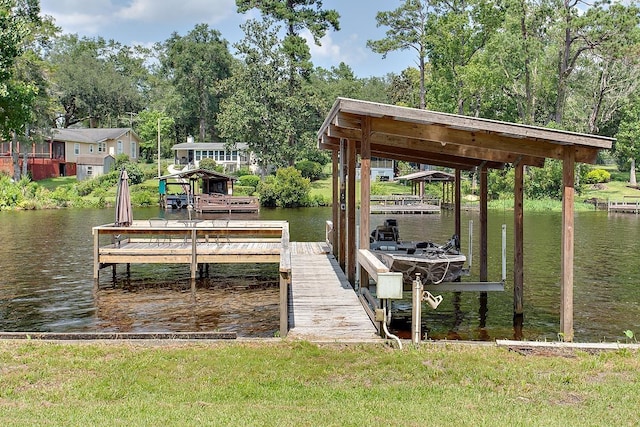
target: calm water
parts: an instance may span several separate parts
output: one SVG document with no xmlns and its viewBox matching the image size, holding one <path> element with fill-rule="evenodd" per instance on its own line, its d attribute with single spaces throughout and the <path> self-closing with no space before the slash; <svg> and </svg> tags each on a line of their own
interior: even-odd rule
<svg viewBox="0 0 640 427">
<path fill-rule="evenodd" d="M 132 265 L 130 280 L 121 268 L 114 282 L 108 269 L 102 271 L 99 291 L 94 292 L 92 274 L 92 244 L 91 227 L 113 221 L 113 210 L 55 210 L 57 211 L 0 212 L 0 331 L 90 332 L 97 331 L 235 331 L 240 336 L 272 336 L 278 328 L 278 283 L 277 266 L 265 265 L 212 266 L 209 279 L 198 279 L 196 294 L 190 293 L 189 266 Z M 637 259 L 640 239 L 640 217 L 633 215 L 609 215 L 605 212 L 585 212 L 576 215 L 574 307 L 576 341 L 624 341 L 623 331 L 627 329 L 640 333 L 640 263 Z M 500 279 L 501 224 L 506 222 L 508 230 L 506 291 L 502 293 L 489 293 L 486 314 L 481 315 L 478 293 L 444 294 L 444 301 L 436 311 L 424 307 L 423 323 L 430 337 L 476 339 L 513 338 L 512 257 L 512 216 L 510 212 L 492 211 L 489 220 L 489 280 Z M 525 220 L 524 338 L 556 340 L 559 328 L 561 215 L 526 213 Z M 261 210 L 260 219 L 285 219 L 289 221 L 292 241 L 324 241 L 324 222 L 332 215 L 329 208 L 291 210 Z M 407 240 L 445 241 L 453 232 L 453 214 L 445 213 L 441 215 L 397 215 L 402 237 Z M 395 328 L 402 329 L 410 315 L 410 300 L 394 303 Z M 181 218 L 186 212 L 164 212 L 154 208 L 136 210 L 133 217 L 140 219 L 160 216 Z M 462 245 L 466 253 L 469 220 L 477 221 L 477 213 L 463 213 Z M 474 240 L 474 266 L 470 280 L 477 280 L 478 228 L 476 224 Z M 372 216 L 372 225 L 383 222 L 384 216 Z"/>
</svg>

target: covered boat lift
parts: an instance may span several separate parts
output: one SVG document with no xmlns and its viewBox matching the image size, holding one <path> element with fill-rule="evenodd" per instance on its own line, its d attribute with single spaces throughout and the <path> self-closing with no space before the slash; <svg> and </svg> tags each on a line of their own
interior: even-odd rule
<svg viewBox="0 0 640 427">
<path fill-rule="evenodd" d="M 514 327 L 521 327 L 524 313 L 523 294 L 523 202 L 524 166 L 543 167 L 546 158 L 563 161 L 563 205 L 562 212 L 560 329 L 565 341 L 573 341 L 573 324 L 574 190 L 575 162 L 595 163 L 599 150 L 612 148 L 613 139 L 605 137 L 496 121 L 338 97 L 317 134 L 319 148 L 331 150 L 333 163 L 333 251 L 351 283 L 355 284 L 358 248 L 369 249 L 370 211 L 370 169 L 372 156 L 451 168 L 455 170 L 455 233 L 460 235 L 461 208 L 460 171 L 478 168 L 480 180 L 479 190 L 480 200 L 480 281 L 488 281 L 487 217 L 487 175 L 489 168 L 501 169 L 510 163 L 515 170 L 514 201 L 514 249 L 513 270 L 514 300 Z M 356 173 L 357 155 L 361 164 L 359 248 L 356 245 Z M 362 284 L 368 282 L 366 271 L 360 271 Z"/>
</svg>

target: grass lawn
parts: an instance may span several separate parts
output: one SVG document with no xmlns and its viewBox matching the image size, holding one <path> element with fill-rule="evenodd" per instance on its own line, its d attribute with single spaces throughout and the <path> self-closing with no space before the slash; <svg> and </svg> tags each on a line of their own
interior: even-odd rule
<svg viewBox="0 0 640 427">
<path fill-rule="evenodd" d="M 48 425 L 145 425 L 180 426 L 185 425 L 326 426 L 373 426 L 386 425 L 409 426 L 543 425 L 550 426 L 639 425 L 640 359 L 637 352 L 626 350 L 590 354 L 582 352 L 555 354 L 540 352 L 525 355 L 494 346 L 439 343 L 397 350 L 381 345 L 317 345 L 304 342 L 268 341 L 263 342 L 155 343 L 53 343 L 30 341 L 2 341 L 0 345 L 0 418 L 3 426 Z"/>
<path fill-rule="evenodd" d="M 76 176 L 65 176 L 61 177 L 50 178 L 38 181 L 37 180 L 37 184 L 49 190 L 55 190 L 58 186 L 72 184 L 77 183 Z"/>
</svg>

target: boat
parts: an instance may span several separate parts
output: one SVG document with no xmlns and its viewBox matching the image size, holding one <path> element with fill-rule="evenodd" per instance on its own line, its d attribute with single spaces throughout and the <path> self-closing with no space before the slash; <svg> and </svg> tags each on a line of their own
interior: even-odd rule
<svg viewBox="0 0 640 427">
<path fill-rule="evenodd" d="M 405 242 L 401 240 L 396 219 L 386 219 L 383 226 L 379 226 L 371 232 L 370 248 L 373 254 L 386 266 L 393 272 L 401 272 L 403 276 L 403 282 L 406 288 L 411 286 L 418 272 L 423 285 L 455 281 L 463 275 L 468 274 L 468 269 L 463 268 L 467 257 L 460 252 L 459 238 L 455 235 L 444 244 L 440 245 L 429 241 L 417 242 Z"/>
</svg>

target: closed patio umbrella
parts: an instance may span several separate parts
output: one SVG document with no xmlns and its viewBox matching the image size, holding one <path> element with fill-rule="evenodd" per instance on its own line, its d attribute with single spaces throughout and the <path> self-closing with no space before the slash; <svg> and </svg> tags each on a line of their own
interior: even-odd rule
<svg viewBox="0 0 640 427">
<path fill-rule="evenodd" d="M 133 218 L 127 172 L 123 167 L 118 182 L 116 199 L 116 203 L 115 226 L 131 226 Z"/>
</svg>

